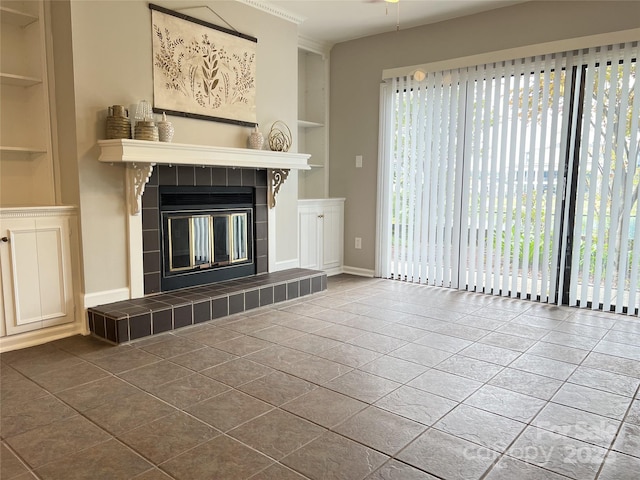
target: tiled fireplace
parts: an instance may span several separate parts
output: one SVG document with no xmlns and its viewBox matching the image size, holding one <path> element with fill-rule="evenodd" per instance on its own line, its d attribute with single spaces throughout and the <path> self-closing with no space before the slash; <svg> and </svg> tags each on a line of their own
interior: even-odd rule
<svg viewBox="0 0 640 480">
<path fill-rule="evenodd" d="M 275 241 L 274 228 L 268 224 L 269 208 L 275 206 L 275 196 L 280 186 L 275 179 L 285 180 L 289 169 L 308 169 L 308 155 L 184 144 L 166 144 L 133 140 L 107 140 L 99 142 L 102 151 L 99 161 L 126 165 L 130 268 L 130 299 L 88 308 L 89 330 L 96 336 L 114 343 L 121 343 L 316 293 L 326 289 L 327 281 L 325 272 L 297 268 L 274 272 L 269 271 L 269 243 Z M 192 190 L 201 198 L 217 191 L 252 196 L 251 205 L 233 206 L 214 200 L 212 205 L 190 209 L 182 215 L 172 207 L 164 208 L 161 198 L 164 192 Z M 233 248 L 234 241 L 243 238 L 241 233 L 229 240 L 229 249 L 215 249 L 217 226 L 222 224 L 222 232 L 250 220 L 246 232 L 251 235 L 242 248 Z M 239 265 L 239 278 L 203 276 L 203 285 L 196 282 L 167 284 L 165 277 L 196 274 L 217 269 L 225 270 Z M 169 244 L 162 240 L 162 233 L 172 227 L 181 228 L 192 236 L 188 240 L 179 236 L 173 246 L 178 250 L 165 257 L 163 252 L 170 250 Z M 208 231 L 211 242 L 210 259 L 194 241 Z M 168 275 L 162 258 L 172 266 Z M 190 244 L 189 254 L 182 252 Z"/>
<path fill-rule="evenodd" d="M 163 248 L 162 231 L 169 232 L 166 219 L 163 229 L 160 197 L 161 187 L 174 187 L 195 188 L 196 192 L 208 192 L 206 187 L 229 188 L 245 188 L 253 192 L 255 206 L 252 210 L 252 223 L 256 225 L 251 234 L 252 240 L 255 232 L 255 241 L 251 246 L 254 270 L 252 271 L 243 264 L 245 275 L 268 273 L 268 217 L 267 194 L 267 170 L 247 168 L 178 166 L 160 165 L 153 170 L 142 199 L 142 217 L 144 288 L 145 295 L 182 287 L 193 286 L 185 283 L 181 286 L 177 275 L 170 276 L 163 266 L 163 256 L 168 254 L 168 245 L 166 241 Z M 193 269 L 187 269 L 184 277 L 193 278 Z M 210 283 L 219 279 L 209 278 L 200 283 Z M 204 207 L 201 211 L 210 211 L 217 207 L 213 206 L 208 210 Z M 170 288 L 162 288 L 163 283 L 170 284 Z"/>
</svg>

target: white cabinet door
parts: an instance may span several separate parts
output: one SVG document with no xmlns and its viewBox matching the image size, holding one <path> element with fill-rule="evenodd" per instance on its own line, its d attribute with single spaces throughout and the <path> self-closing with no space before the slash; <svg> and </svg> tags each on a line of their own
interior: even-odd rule
<svg viewBox="0 0 640 480">
<path fill-rule="evenodd" d="M 0 263 L 2 271 L 2 285 L 6 333 L 9 335 L 73 321 L 73 296 L 70 251 L 70 232 L 67 217 L 43 217 L 41 218 L 18 218 L 3 222 L 2 236 L 8 239 L 0 246 Z"/>
<path fill-rule="evenodd" d="M 318 211 L 316 207 L 312 206 L 299 207 L 300 249 L 300 268 L 316 269 L 320 268 L 319 258 L 320 238 Z"/>
<path fill-rule="evenodd" d="M 343 205 L 344 199 L 320 199 L 308 200 L 299 200 L 299 213 L 300 243 L 300 267 L 325 271 L 329 274 L 341 273 L 343 259 L 343 227 L 344 209 Z"/>
<path fill-rule="evenodd" d="M 322 219 L 322 247 L 321 269 L 328 270 L 342 267 L 343 237 L 343 209 L 341 205 L 330 205 L 323 208 Z"/>
</svg>

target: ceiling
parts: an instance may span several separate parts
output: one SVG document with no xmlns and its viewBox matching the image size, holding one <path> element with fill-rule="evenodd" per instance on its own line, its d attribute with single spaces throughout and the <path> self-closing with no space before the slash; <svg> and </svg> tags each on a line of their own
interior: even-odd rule
<svg viewBox="0 0 640 480">
<path fill-rule="evenodd" d="M 304 20 L 299 26 L 299 36 L 318 42 L 330 45 L 367 36 L 396 30 L 399 18 L 400 29 L 404 29 L 472 14 L 522 2 L 526 0 L 401 0 L 397 3 L 387 3 L 383 0 L 269 0 L 267 3 Z"/>
</svg>

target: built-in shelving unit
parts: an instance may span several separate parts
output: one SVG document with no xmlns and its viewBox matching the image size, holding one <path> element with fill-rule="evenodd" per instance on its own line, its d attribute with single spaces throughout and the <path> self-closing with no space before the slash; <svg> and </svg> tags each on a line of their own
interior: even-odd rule
<svg viewBox="0 0 640 480">
<path fill-rule="evenodd" d="M 2 18 L 2 23 L 6 25 L 12 25 L 22 27 L 24 27 L 38 21 L 38 16 L 32 14 L 25 11 L 18 10 L 4 5 L 0 5 L 0 14 Z"/>
<path fill-rule="evenodd" d="M 46 41 L 48 28 L 46 11 L 49 7 L 43 0 L 0 0 L 0 44 L 2 48 L 0 59 L 0 102 L 2 106 L 0 113 L 0 168 L 2 172 L 0 180 L 0 207 L 46 206 L 56 204 L 56 194 L 51 131 L 51 110 L 48 76 L 50 66 Z"/>
<path fill-rule="evenodd" d="M 310 162 L 311 170 L 299 173 L 299 197 L 307 199 L 312 198 L 326 198 L 328 194 L 328 105 L 329 65 L 328 54 L 319 49 L 300 45 L 298 59 L 298 77 L 299 87 L 298 110 L 298 149 L 311 155 Z"/>
</svg>

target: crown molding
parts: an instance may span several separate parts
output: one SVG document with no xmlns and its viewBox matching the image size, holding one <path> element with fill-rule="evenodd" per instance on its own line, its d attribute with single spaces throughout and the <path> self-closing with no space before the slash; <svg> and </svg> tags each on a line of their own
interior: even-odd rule
<svg viewBox="0 0 640 480">
<path fill-rule="evenodd" d="M 303 36 L 298 36 L 298 45 L 300 49 L 321 55 L 325 58 L 329 53 L 333 45 L 326 42 L 319 41 Z"/>
<path fill-rule="evenodd" d="M 283 19 L 289 21 L 298 25 L 304 22 L 306 18 L 275 5 L 274 5 L 267 1 L 253 0 L 236 0 L 236 1 L 247 5 L 270 14 Z"/>
</svg>

